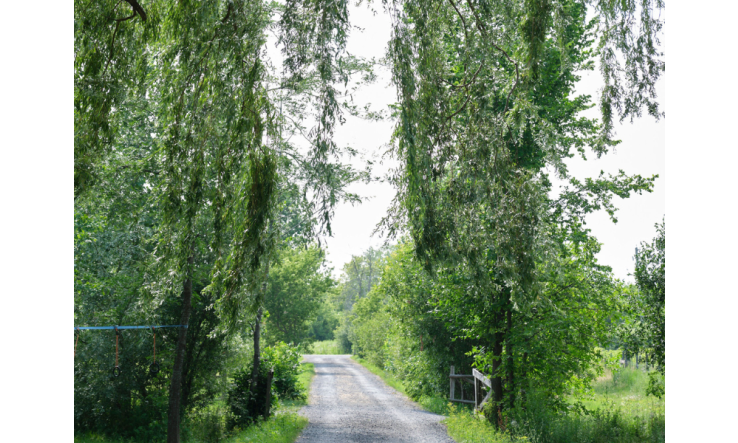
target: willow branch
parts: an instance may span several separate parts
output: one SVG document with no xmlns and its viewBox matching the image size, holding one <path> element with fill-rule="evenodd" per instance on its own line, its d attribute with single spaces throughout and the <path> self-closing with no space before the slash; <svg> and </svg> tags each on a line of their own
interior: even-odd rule
<svg viewBox="0 0 738 443">
<path fill-rule="evenodd" d="M 115 19 L 116 25 L 111 41 L 110 50 L 109 56 L 105 67 L 103 73 L 104 76 L 110 63 L 112 59 L 114 48 L 115 38 L 121 22 L 129 20 L 136 16 L 137 12 L 135 10 L 131 16 L 118 19 Z"/>
<path fill-rule="evenodd" d="M 146 13 L 144 10 L 136 0 L 124 0 L 131 6 L 134 11 L 140 15 L 143 21 L 146 21 L 147 17 Z"/>
<path fill-rule="evenodd" d="M 504 113 L 506 113 L 508 109 L 509 100 L 512 94 L 516 88 L 520 80 L 518 63 L 514 61 L 506 51 L 496 44 L 490 39 L 489 41 L 492 46 L 499 51 L 514 65 L 516 73 L 516 78 L 515 82 L 506 99 L 505 109 Z M 472 4 L 471 0 L 467 0 L 467 4 L 468 4 L 472 12 L 475 17 L 475 22 L 480 32 L 486 37 L 488 36 L 486 30 L 475 9 Z"/>
<path fill-rule="evenodd" d="M 466 40 L 469 41 L 469 36 L 468 34 L 466 22 L 463 16 L 453 1 L 454 0 L 449 0 L 450 3 L 460 18 L 462 22 L 464 28 L 464 32 L 466 37 Z"/>
<path fill-rule="evenodd" d="M 228 19 L 230 16 L 232 9 L 233 4 L 229 2 L 227 9 L 227 12 L 225 16 L 222 20 L 221 23 L 225 23 Z"/>
</svg>

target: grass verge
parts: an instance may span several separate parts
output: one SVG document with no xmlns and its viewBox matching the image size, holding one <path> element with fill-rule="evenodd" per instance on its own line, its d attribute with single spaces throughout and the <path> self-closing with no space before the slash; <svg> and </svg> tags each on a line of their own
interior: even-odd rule
<svg viewBox="0 0 738 443">
<path fill-rule="evenodd" d="M 295 441 L 302 430 L 309 423 L 307 419 L 293 412 L 287 412 L 274 415 L 264 422 L 259 423 L 239 432 L 231 438 L 225 440 L 224 443 L 243 443 L 248 442 L 271 443 L 291 443 Z"/>
</svg>

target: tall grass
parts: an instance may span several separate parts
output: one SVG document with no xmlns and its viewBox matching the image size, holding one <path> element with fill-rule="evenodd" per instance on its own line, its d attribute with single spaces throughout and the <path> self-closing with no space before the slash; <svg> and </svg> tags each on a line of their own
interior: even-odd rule
<svg viewBox="0 0 738 443">
<path fill-rule="evenodd" d="M 648 383 L 648 374 L 644 371 L 630 367 L 618 369 L 614 371 L 606 370 L 605 375 L 593 385 L 593 396 L 579 400 L 588 410 L 607 409 L 618 409 L 627 416 L 637 416 L 643 418 L 665 414 L 665 402 L 663 398 L 659 399 L 655 397 L 646 395 L 646 390 Z"/>
<path fill-rule="evenodd" d="M 319 355 L 335 355 L 342 354 L 340 347 L 337 340 L 328 340 L 324 341 L 320 341 L 312 343 L 311 348 L 311 353 Z"/>
<path fill-rule="evenodd" d="M 491 423 L 484 418 L 472 413 L 470 409 L 452 404 L 448 406 L 449 414 L 447 418 L 442 422 L 446 424 L 448 435 L 458 443 L 494 443 L 527 442 L 531 441 L 525 436 L 512 436 L 509 434 L 497 431 Z"/>
<path fill-rule="evenodd" d="M 500 433 L 485 421 L 481 421 L 467 410 L 453 407 L 447 422 L 450 436 L 459 443 L 498 443 L 514 441 L 528 441 L 532 443 L 666 443 L 666 400 L 646 397 L 646 388 L 648 384 L 648 374 L 635 369 L 624 369 L 613 373 L 609 373 L 595 384 L 593 395 L 582 402 L 588 412 L 584 415 L 574 412 L 566 414 L 558 414 L 547 409 L 545 405 L 532 400 L 527 411 L 517 413 L 517 418 L 510 423 L 510 429 L 519 439 L 515 440 L 509 435 Z M 569 399 L 572 404 L 577 403 L 578 399 Z"/>
</svg>

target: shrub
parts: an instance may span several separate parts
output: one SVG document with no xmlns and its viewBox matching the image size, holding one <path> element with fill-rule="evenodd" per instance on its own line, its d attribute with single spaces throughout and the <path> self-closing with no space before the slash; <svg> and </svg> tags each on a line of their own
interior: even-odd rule
<svg viewBox="0 0 738 443">
<path fill-rule="evenodd" d="M 234 374 L 232 385 L 228 397 L 228 406 L 232 415 L 228 421 L 228 428 L 232 429 L 237 426 L 243 428 L 251 424 L 259 418 L 267 416 L 269 411 L 265 410 L 269 370 L 274 370 L 271 388 L 271 403 L 274 407 L 279 399 L 302 399 L 306 396 L 299 382 L 300 364 L 301 357 L 297 346 L 280 342 L 273 346 L 264 348 L 261 357 L 257 382 L 257 392 L 252 395 L 250 391 L 253 362 L 249 361 L 245 366 Z"/>
<path fill-rule="evenodd" d="M 262 354 L 263 365 L 268 368 L 274 369 L 274 375 L 273 382 L 276 392 L 280 399 L 300 399 L 306 397 L 298 382 L 298 376 L 300 372 L 300 364 L 301 356 L 297 347 L 283 342 L 279 342 L 273 346 L 265 348 Z"/>
<path fill-rule="evenodd" d="M 248 365 L 235 373 L 233 379 L 233 384 L 229 392 L 227 404 L 232 415 L 228 420 L 228 428 L 232 429 L 236 427 L 244 428 L 258 420 L 258 418 L 267 416 L 269 412 L 266 408 L 268 377 L 270 368 L 264 364 L 260 364 L 257 379 L 257 387 L 256 392 L 252 393 L 251 389 L 252 365 Z M 271 387 L 272 392 L 276 394 L 274 386 Z"/>
</svg>

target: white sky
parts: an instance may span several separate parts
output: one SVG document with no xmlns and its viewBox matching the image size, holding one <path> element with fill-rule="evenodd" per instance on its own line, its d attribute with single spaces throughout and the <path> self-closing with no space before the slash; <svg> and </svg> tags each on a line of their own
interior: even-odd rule
<svg viewBox="0 0 738 443">
<path fill-rule="evenodd" d="M 613 224 L 604 212 L 590 216 L 587 225 L 603 245 L 598 256 L 600 263 L 611 266 L 617 278 L 632 280 L 628 275 L 632 270 L 634 248 L 643 240 L 651 241 L 655 234 L 654 224 L 660 222 L 665 212 L 665 127 L 663 119 L 657 123 L 649 116 L 634 122 L 616 126 L 617 135 L 622 141 L 615 151 L 600 159 L 590 154 L 587 163 L 578 158 L 568 161 L 571 174 L 578 178 L 596 177 L 600 170 L 615 174 L 621 169 L 630 174 L 637 173 L 645 176 L 658 175 L 653 193 L 622 200 L 616 197 L 618 224 Z M 382 245 L 383 239 L 370 235 L 384 215 L 394 195 L 394 189 L 389 183 L 375 183 L 368 184 L 353 184 L 350 191 L 372 198 L 359 206 L 345 205 L 337 207 L 333 224 L 333 237 L 327 240 L 327 257 L 334 268 L 334 275 L 338 275 L 344 263 L 350 260 L 351 256 L 360 254 L 369 247 Z M 383 56 L 390 34 L 390 19 L 383 11 L 375 15 L 365 7 L 351 7 L 351 22 L 365 31 L 353 30 L 348 42 L 348 51 L 358 56 L 379 58 Z M 385 150 L 384 146 L 389 140 L 393 124 L 389 121 L 369 122 L 349 117 L 347 123 L 337 130 L 336 140 L 339 145 L 349 144 L 370 156 L 378 156 Z M 389 85 L 389 72 L 380 67 L 378 81 L 373 85 L 363 88 L 354 98 L 360 105 L 369 102 L 374 109 L 387 109 L 387 105 L 396 101 L 395 89 Z M 577 90 L 597 97 L 596 92 L 600 86 L 599 72 L 587 72 Z M 393 165 L 386 163 L 375 166 L 374 175 L 382 175 Z M 664 83 L 662 79 L 658 88 L 659 99 L 664 103 Z"/>
</svg>

